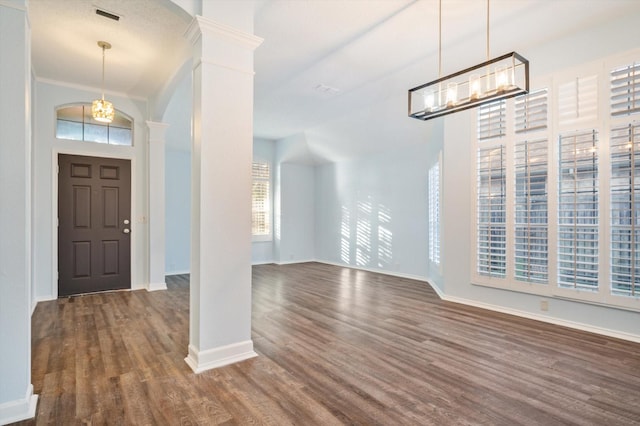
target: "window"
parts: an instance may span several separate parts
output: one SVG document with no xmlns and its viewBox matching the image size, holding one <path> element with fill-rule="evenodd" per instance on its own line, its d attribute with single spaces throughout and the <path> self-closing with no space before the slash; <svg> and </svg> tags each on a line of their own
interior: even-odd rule
<svg viewBox="0 0 640 426">
<path fill-rule="evenodd" d="M 636 283 L 640 276 L 640 124 L 629 124 L 613 128 L 611 132 L 610 150 L 611 156 L 611 181 L 610 185 L 611 219 L 611 246 L 610 250 L 611 272 L 611 289 L 613 294 L 631 296 L 640 295 L 640 286 Z"/>
<path fill-rule="evenodd" d="M 439 194 L 440 180 L 440 165 L 438 160 L 429 170 L 428 175 L 429 207 L 428 216 L 429 238 L 429 258 L 433 263 L 438 264 L 440 263 L 440 241 L 439 218 L 440 192 Z"/>
<path fill-rule="evenodd" d="M 473 280 L 474 284 L 520 291 L 550 297 L 558 297 L 640 311 L 640 121 L 629 117 L 640 113 L 640 62 L 636 51 L 560 72 L 548 78 L 549 89 L 535 90 L 507 101 L 505 105 L 489 104 L 477 114 L 478 129 L 475 146 L 477 154 L 475 230 L 477 239 L 474 252 Z M 552 99 L 558 108 L 550 108 Z"/>
<path fill-rule="evenodd" d="M 559 85 L 558 92 L 558 116 L 560 124 L 567 125 L 572 125 L 579 121 L 592 120 L 597 119 L 598 109 L 597 98 L 598 90 L 598 75 L 591 75 L 593 76 L 581 77 L 570 80 Z"/>
<path fill-rule="evenodd" d="M 515 148 L 515 276 L 517 280 L 536 283 L 547 283 L 548 277 L 548 267 L 547 263 L 548 251 L 548 214 L 547 191 L 547 139 L 517 142 Z"/>
<path fill-rule="evenodd" d="M 610 72 L 611 80 L 611 112 L 612 116 L 628 115 L 634 113 L 640 112 L 640 63 L 634 61 L 634 63 L 614 70 Z"/>
<path fill-rule="evenodd" d="M 559 139 L 559 187 L 558 210 L 558 286 L 593 290 L 598 288 L 598 169 L 597 132 L 593 130 L 572 135 L 561 135 Z"/>
<path fill-rule="evenodd" d="M 500 145 L 492 147 L 478 149 L 478 172 L 477 224 L 478 228 L 477 249 L 477 264 L 478 272 L 482 275 L 504 277 L 506 273 L 506 185 L 505 162 L 505 145 Z"/>
<path fill-rule="evenodd" d="M 133 121 L 126 115 L 116 110 L 115 117 L 112 123 L 108 124 L 101 123 L 94 120 L 91 115 L 91 104 L 78 104 L 70 106 L 59 107 L 56 112 L 56 138 L 92 142 L 115 145 L 132 146 L 132 129 Z"/>
<path fill-rule="evenodd" d="M 481 140 L 504 136 L 506 132 L 506 100 L 500 100 L 502 101 L 493 102 L 486 104 L 480 106 L 478 112 L 478 139 Z"/>
<path fill-rule="evenodd" d="M 257 162 L 253 162 L 252 167 L 252 236 L 257 237 L 270 238 L 271 234 L 271 216 L 270 193 L 270 165 L 267 163 Z"/>
<path fill-rule="evenodd" d="M 533 91 L 526 95 L 522 95 L 515 98 L 515 129 L 516 133 L 523 133 L 547 128 L 547 107 L 548 103 L 547 94 L 547 89 L 540 89 L 542 90 Z"/>
</svg>

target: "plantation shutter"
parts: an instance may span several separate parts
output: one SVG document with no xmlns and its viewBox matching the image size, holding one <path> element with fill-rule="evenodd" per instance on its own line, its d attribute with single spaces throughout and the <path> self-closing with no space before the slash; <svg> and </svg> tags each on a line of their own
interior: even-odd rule
<svg viewBox="0 0 640 426">
<path fill-rule="evenodd" d="M 270 200 L 269 196 L 270 190 L 270 168 L 268 163 L 254 162 L 252 168 L 252 235 L 257 236 L 267 236 L 271 234 L 270 219 Z"/>
<path fill-rule="evenodd" d="M 578 120 L 593 120 L 597 119 L 598 81 L 597 75 L 580 77 L 559 86 L 558 101 L 558 111 L 560 124 L 570 124 Z"/>
<path fill-rule="evenodd" d="M 635 283 L 640 277 L 640 124 L 627 124 L 612 129 L 610 142 L 611 162 L 611 180 L 610 184 L 611 206 L 611 280 L 613 293 L 631 296 L 640 294 L 640 287 Z"/>
<path fill-rule="evenodd" d="M 477 225 L 477 264 L 478 272 L 482 275 L 504 277 L 506 273 L 506 198 L 505 145 L 501 145 L 493 147 L 478 149 L 478 174 L 477 179 L 478 197 L 477 204 L 478 208 Z"/>
<path fill-rule="evenodd" d="M 429 229 L 429 257 L 431 261 L 437 264 L 440 262 L 439 208 L 440 196 L 439 197 L 440 177 L 439 163 L 435 163 L 429 170 L 428 175 L 429 201 L 428 223 Z"/>
<path fill-rule="evenodd" d="M 558 282 L 561 287 L 579 288 L 596 290 L 598 285 L 598 173 L 597 132 L 594 130 L 570 135 L 559 135 L 559 189 L 558 212 Z"/>
<path fill-rule="evenodd" d="M 515 98 L 515 129 L 516 133 L 521 133 L 548 128 L 547 127 L 548 93 L 547 89 L 542 89 L 528 94 L 519 96 Z"/>
<path fill-rule="evenodd" d="M 547 139 L 533 141 L 523 141 L 516 144 L 515 151 L 515 279 L 522 281 L 540 283 L 547 283 L 548 279 L 548 217 L 547 182 L 548 176 Z"/>
<path fill-rule="evenodd" d="M 640 63 L 633 63 L 633 64 L 611 71 L 611 116 L 627 115 L 633 113 L 640 112 Z"/>
<path fill-rule="evenodd" d="M 486 104 L 480 106 L 478 110 L 478 140 L 488 139 L 496 137 L 500 137 L 506 135 L 506 103 L 504 99 Z"/>
</svg>

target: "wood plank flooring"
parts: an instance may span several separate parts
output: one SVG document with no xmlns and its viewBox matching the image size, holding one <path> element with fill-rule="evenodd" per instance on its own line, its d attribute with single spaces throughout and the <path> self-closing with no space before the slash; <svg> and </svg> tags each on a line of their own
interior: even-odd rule
<svg viewBox="0 0 640 426">
<path fill-rule="evenodd" d="M 640 425 L 640 344 L 637 344 L 441 301 L 426 283 L 315 263 L 283 266 L 267 265 L 253 267 L 253 341 L 259 357 L 234 365 L 195 375 L 184 361 L 188 343 L 189 276 L 167 277 L 168 290 L 155 292 L 138 291 L 97 294 L 39 303 L 33 316 L 32 381 L 40 399 L 36 418 L 21 425 L 72 425 L 77 424 L 234 425 L 257 424 L 282 425 L 476 425 Z"/>
</svg>

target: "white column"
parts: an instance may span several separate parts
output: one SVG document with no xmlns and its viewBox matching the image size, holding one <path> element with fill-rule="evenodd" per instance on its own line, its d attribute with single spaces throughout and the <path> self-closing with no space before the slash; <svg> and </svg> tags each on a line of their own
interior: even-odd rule
<svg viewBox="0 0 640 426">
<path fill-rule="evenodd" d="M 31 204 L 31 133 L 30 30 L 25 0 L 0 1 L 0 291 L 0 425 L 34 417 L 38 395 L 33 394 L 31 379 Z"/>
<path fill-rule="evenodd" d="M 191 268 L 191 282 L 189 354 L 185 360 L 196 373 L 256 356 L 251 338 L 251 177 L 253 122 L 253 51 L 263 41 L 250 33 L 197 15 L 185 34 L 194 45 L 193 89 Z"/>
<path fill-rule="evenodd" d="M 149 282 L 147 286 L 148 291 L 162 290 L 166 289 L 165 274 L 165 208 L 165 135 L 168 124 L 159 122 L 147 121 L 149 140 L 148 150 L 149 154 Z"/>
</svg>

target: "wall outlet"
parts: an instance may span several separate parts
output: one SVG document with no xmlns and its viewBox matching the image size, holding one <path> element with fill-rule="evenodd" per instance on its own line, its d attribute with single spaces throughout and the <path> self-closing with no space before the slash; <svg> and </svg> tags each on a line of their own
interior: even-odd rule
<svg viewBox="0 0 640 426">
<path fill-rule="evenodd" d="M 549 306 L 548 305 L 548 301 L 546 300 L 541 300 L 540 303 L 540 310 L 543 311 L 548 311 Z"/>
</svg>

